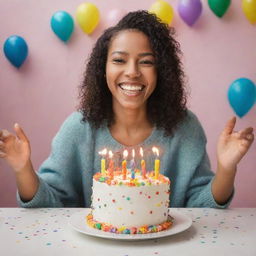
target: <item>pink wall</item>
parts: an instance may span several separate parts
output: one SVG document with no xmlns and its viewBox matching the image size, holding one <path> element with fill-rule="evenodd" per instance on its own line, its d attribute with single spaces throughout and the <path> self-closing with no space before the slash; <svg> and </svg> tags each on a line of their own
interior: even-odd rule
<svg viewBox="0 0 256 256">
<path fill-rule="evenodd" d="M 8 1 L 0 0 L 0 27 L 1 35 L 0 39 L 1 49 L 7 37 L 13 34 L 17 34 L 25 38 L 29 47 L 29 57 L 19 71 L 9 64 L 1 50 L 0 58 L 0 128 L 12 129 L 13 124 L 17 122 L 21 124 L 30 139 L 32 150 L 32 160 L 36 170 L 49 153 L 51 140 L 64 120 L 74 109 L 77 103 L 77 88 L 82 78 L 85 60 L 91 49 L 93 44 L 104 26 L 104 17 L 108 11 L 114 8 L 123 8 L 127 11 L 141 9 L 148 9 L 153 1 L 143 1 L 131 0 L 127 1 L 113 0 L 104 1 L 92 0 L 99 8 L 102 16 L 100 25 L 94 33 L 90 36 L 85 35 L 76 24 L 74 33 L 70 42 L 66 45 L 59 40 L 52 32 L 49 24 L 51 16 L 55 11 L 64 10 L 74 15 L 77 7 L 82 1 L 77 0 L 69 1 L 57 0 L 53 1 L 47 0 L 16 0 Z M 209 8 L 206 1 L 202 0 L 204 9 L 202 15 L 195 25 L 191 28 L 184 24 L 177 13 L 172 24 L 176 27 L 178 36 L 184 56 L 183 60 L 190 90 L 189 107 L 197 114 L 205 129 L 208 139 L 208 149 L 213 169 L 216 169 L 216 157 L 215 153 L 217 138 L 225 123 L 233 114 L 226 97 L 227 90 L 232 81 L 240 77 L 246 77 L 256 82 L 255 68 L 256 64 L 256 39 L 255 26 L 250 25 L 243 15 L 240 5 L 242 1 L 233 1 L 226 15 L 221 19 L 216 18 Z M 254 144 L 240 165 L 236 180 L 236 194 L 232 204 L 233 207 L 256 207 L 256 163 L 255 159 L 256 143 Z M 0 207 L 16 206 L 15 195 L 16 187 L 13 173 L 4 162 L 0 160 Z M 256 128 L 256 106 L 242 119 L 238 120 L 237 128 L 252 126 Z M 168 0 L 176 10 L 178 0 Z"/>
</svg>

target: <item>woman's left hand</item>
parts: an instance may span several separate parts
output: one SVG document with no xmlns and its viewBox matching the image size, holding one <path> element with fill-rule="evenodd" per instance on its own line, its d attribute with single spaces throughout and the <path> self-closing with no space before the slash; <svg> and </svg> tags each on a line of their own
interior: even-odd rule
<svg viewBox="0 0 256 256">
<path fill-rule="evenodd" d="M 254 139 L 253 128 L 251 127 L 246 128 L 237 132 L 233 130 L 235 126 L 236 121 L 236 117 L 234 117 L 228 121 L 226 125 L 219 138 L 217 149 L 218 165 L 223 169 L 227 171 L 233 172 L 236 168 L 237 165 L 249 149 Z"/>
</svg>

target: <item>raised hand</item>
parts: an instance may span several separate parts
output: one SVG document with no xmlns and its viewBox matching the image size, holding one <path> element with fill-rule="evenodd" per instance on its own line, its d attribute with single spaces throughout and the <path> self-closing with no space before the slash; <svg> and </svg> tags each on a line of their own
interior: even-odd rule
<svg viewBox="0 0 256 256">
<path fill-rule="evenodd" d="M 224 129 L 219 138 L 217 149 L 217 153 L 218 163 L 224 170 L 235 170 L 237 165 L 249 149 L 254 139 L 253 128 L 249 127 L 239 131 L 234 131 L 236 120 L 235 116 L 228 121 Z"/>
<path fill-rule="evenodd" d="M 14 128 L 16 135 L 13 134 L 6 130 L 0 130 L 0 158 L 4 158 L 7 162 L 14 170 L 16 172 L 18 172 L 23 169 L 30 160 L 31 150 L 29 141 L 21 127 L 17 124 L 16 125 L 15 123 Z"/>
</svg>

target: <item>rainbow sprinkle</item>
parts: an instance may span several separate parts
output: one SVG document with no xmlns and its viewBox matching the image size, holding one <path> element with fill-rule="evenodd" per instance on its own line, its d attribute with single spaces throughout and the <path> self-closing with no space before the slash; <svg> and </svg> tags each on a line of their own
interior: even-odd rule
<svg viewBox="0 0 256 256">
<path fill-rule="evenodd" d="M 145 234 L 159 232 L 167 229 L 171 227 L 173 223 L 173 219 L 169 214 L 166 221 L 160 224 L 156 225 L 151 225 L 149 226 L 147 225 L 139 227 L 134 227 L 128 228 L 124 226 L 120 227 L 116 227 L 110 224 L 102 222 L 99 222 L 93 219 L 93 217 L 92 213 L 91 213 L 86 216 L 86 221 L 89 226 L 96 229 L 101 230 L 105 232 L 109 232 L 119 234 Z"/>
</svg>

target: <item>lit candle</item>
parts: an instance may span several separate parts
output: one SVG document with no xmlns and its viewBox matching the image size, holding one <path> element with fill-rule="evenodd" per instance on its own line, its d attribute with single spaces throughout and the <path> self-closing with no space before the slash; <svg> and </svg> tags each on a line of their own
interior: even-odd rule
<svg viewBox="0 0 256 256">
<path fill-rule="evenodd" d="M 160 160 L 158 159 L 159 155 L 159 150 L 155 147 L 152 148 L 153 153 L 157 156 L 156 157 L 154 165 L 155 179 L 158 179 L 159 175 L 160 164 Z"/>
<path fill-rule="evenodd" d="M 113 155 L 112 151 L 110 149 L 109 154 L 109 173 L 110 179 L 113 179 L 114 173 L 114 163 L 112 159 Z"/>
<path fill-rule="evenodd" d="M 135 151 L 136 150 L 132 149 L 132 155 L 133 159 L 132 157 L 130 164 L 131 172 L 131 178 L 134 179 L 135 179 L 135 158 L 134 160 L 135 156 Z"/>
<path fill-rule="evenodd" d="M 124 150 L 123 155 L 124 160 L 122 162 L 122 168 L 123 178 L 125 181 L 127 174 L 127 164 L 126 159 L 128 155 L 128 151 L 126 150 Z"/>
<path fill-rule="evenodd" d="M 141 162 L 141 170 L 143 178 L 146 178 L 146 169 L 145 160 L 143 158 L 143 150 L 144 149 L 140 148 L 140 154 L 142 159 Z"/>
<path fill-rule="evenodd" d="M 102 157 L 101 160 L 101 174 L 104 175 L 105 175 L 106 171 L 106 164 L 105 155 L 107 154 L 107 150 L 105 147 L 105 149 L 99 152 L 99 153 Z"/>
</svg>

